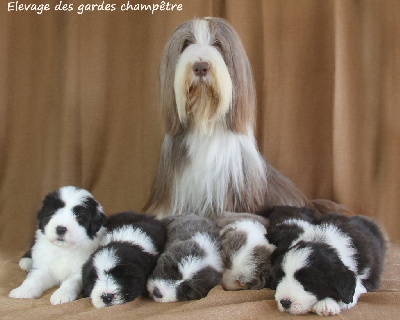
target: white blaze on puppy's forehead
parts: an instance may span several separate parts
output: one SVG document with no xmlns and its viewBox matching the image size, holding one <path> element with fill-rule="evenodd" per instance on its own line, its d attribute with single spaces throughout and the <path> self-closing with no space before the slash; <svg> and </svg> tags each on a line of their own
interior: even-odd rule
<svg viewBox="0 0 400 320">
<path fill-rule="evenodd" d="M 116 266 L 118 262 L 118 258 L 116 252 L 114 248 L 103 248 L 96 253 L 93 260 L 93 264 L 99 274 L 105 271 L 108 271 L 112 269 Z"/>
<path fill-rule="evenodd" d="M 68 187 L 64 187 L 60 188 L 60 196 L 61 200 L 63 200 L 66 205 L 66 206 L 70 207 L 78 205 L 82 205 L 82 199 L 89 197 L 93 197 L 90 192 L 86 190 L 77 188 L 72 186 L 66 186 Z"/>
<path fill-rule="evenodd" d="M 208 21 L 203 19 L 197 19 L 193 21 L 193 31 L 196 41 L 197 44 L 202 45 L 208 45 L 210 42 L 210 33 Z"/>
<path fill-rule="evenodd" d="M 207 257 L 204 261 L 205 264 L 212 266 L 218 271 L 222 271 L 222 260 L 220 256 L 220 254 L 217 243 L 211 239 L 211 237 L 207 234 L 201 233 L 197 233 L 192 239 L 196 241 L 202 249 L 204 249 L 206 253 Z"/>
<path fill-rule="evenodd" d="M 181 260 L 178 266 L 180 272 L 182 276 L 183 280 L 191 279 L 196 273 L 203 269 L 207 267 L 211 267 L 218 271 L 218 272 L 222 272 L 222 260 L 220 256 L 219 252 L 214 241 L 210 238 L 208 234 L 197 233 L 197 234 L 191 238 L 205 251 L 206 257 L 191 256 L 193 255 L 188 256 Z"/>
<path fill-rule="evenodd" d="M 158 253 L 155 247 L 151 238 L 144 232 L 140 229 L 132 226 L 123 226 L 123 227 L 116 229 L 111 232 L 107 233 L 105 237 L 103 238 L 102 243 L 104 245 L 114 241 L 123 242 L 128 242 L 132 244 L 140 247 L 146 252 L 152 255 L 157 255 Z"/>
<path fill-rule="evenodd" d="M 285 224 L 286 225 L 296 225 L 303 229 L 303 230 L 307 230 L 314 227 L 313 226 L 313 225 L 306 221 L 299 219 L 289 219 L 277 225 Z"/>
<path fill-rule="evenodd" d="M 311 253 L 311 249 L 309 248 L 305 248 L 299 249 L 295 248 L 290 250 L 285 254 L 282 264 L 282 268 L 285 273 L 286 277 L 293 277 L 296 271 L 300 270 L 302 268 L 306 267 L 308 264 L 308 259 Z"/>
<path fill-rule="evenodd" d="M 351 238 L 349 236 L 342 232 L 335 226 L 331 224 L 322 224 L 306 230 L 298 239 L 297 241 L 303 240 L 308 241 L 316 242 L 321 241 L 329 245 L 334 248 L 345 266 L 349 268 L 352 271 L 356 273 L 357 269 L 356 263 L 354 257 L 356 253 L 356 249 L 353 245 Z"/>
</svg>

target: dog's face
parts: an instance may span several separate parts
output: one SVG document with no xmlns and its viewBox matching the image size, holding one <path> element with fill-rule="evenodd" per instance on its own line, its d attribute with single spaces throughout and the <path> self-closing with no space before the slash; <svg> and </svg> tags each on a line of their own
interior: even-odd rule
<svg viewBox="0 0 400 320">
<path fill-rule="evenodd" d="M 166 302 L 183 301 L 204 298 L 210 290 L 219 283 L 221 278 L 222 264 L 220 257 L 215 254 L 207 254 L 204 249 L 200 247 L 196 241 L 189 240 L 180 242 L 170 246 L 167 251 L 161 255 L 153 272 L 147 284 L 147 290 L 154 300 L 160 302 Z M 213 247 L 211 250 L 216 251 Z"/>
<path fill-rule="evenodd" d="M 251 68 L 239 37 L 235 31 L 225 20 L 217 18 L 192 19 L 177 27 L 170 37 L 165 47 L 160 66 L 159 75 L 160 97 L 167 133 L 176 134 L 184 127 L 193 126 L 203 131 L 209 132 L 213 125 L 219 122 L 238 132 L 246 132 L 253 124 L 255 98 Z"/>
<path fill-rule="evenodd" d="M 314 242 L 306 242 L 300 241 L 279 258 L 274 265 L 273 272 L 273 281 L 277 284 L 275 297 L 280 311 L 295 314 L 304 314 L 310 312 L 315 303 L 328 297 L 346 303 L 352 303 L 356 285 L 356 277 L 354 273 L 345 266 L 334 249 L 327 244 Z"/>
<path fill-rule="evenodd" d="M 225 290 L 230 290 L 251 289 L 255 290 L 263 288 L 266 284 L 271 272 L 270 256 L 275 247 L 269 244 L 265 237 L 266 229 L 261 223 L 249 220 L 244 220 L 233 223 L 221 230 L 221 237 L 222 257 L 224 265 L 224 270 L 222 280 L 222 285 Z"/>
<path fill-rule="evenodd" d="M 85 264 L 82 269 L 83 289 L 83 297 L 90 297 L 94 306 L 100 308 L 125 303 L 133 300 L 142 295 L 145 288 L 145 271 L 132 261 L 136 258 L 129 249 L 130 245 L 126 243 L 115 244 L 115 243 L 98 249 Z"/>
<path fill-rule="evenodd" d="M 101 206 L 88 191 L 71 186 L 67 186 L 59 189 L 47 195 L 44 200 L 41 208 L 38 213 L 38 227 L 45 236 L 52 244 L 63 247 L 69 247 L 81 244 L 85 241 L 92 241 L 104 223 L 105 217 Z"/>
</svg>

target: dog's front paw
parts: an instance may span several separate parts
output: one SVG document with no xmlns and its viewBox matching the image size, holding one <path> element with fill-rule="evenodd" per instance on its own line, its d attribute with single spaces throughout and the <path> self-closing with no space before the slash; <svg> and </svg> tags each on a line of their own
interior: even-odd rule
<svg viewBox="0 0 400 320">
<path fill-rule="evenodd" d="M 61 304 L 73 301 L 77 298 L 77 294 L 76 293 L 69 290 L 66 290 L 62 288 L 60 288 L 54 292 L 50 298 L 50 302 L 54 305 Z"/>
<path fill-rule="evenodd" d="M 9 297 L 12 298 L 23 298 L 28 299 L 37 298 L 37 294 L 36 296 L 34 291 L 29 288 L 28 288 L 21 286 L 17 288 L 16 288 L 11 291 L 10 290 Z"/>
<path fill-rule="evenodd" d="M 322 316 L 336 315 L 336 314 L 340 313 L 340 309 L 339 305 L 336 301 L 331 298 L 326 298 L 322 300 L 321 300 L 314 304 L 312 308 L 312 312 Z"/>
<path fill-rule="evenodd" d="M 27 272 L 31 269 L 32 265 L 32 258 L 24 257 L 19 260 L 19 267 L 23 270 Z"/>
</svg>

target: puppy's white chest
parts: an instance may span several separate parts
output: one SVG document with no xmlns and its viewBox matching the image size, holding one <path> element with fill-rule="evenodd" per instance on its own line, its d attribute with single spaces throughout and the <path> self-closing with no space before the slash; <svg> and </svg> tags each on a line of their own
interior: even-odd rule
<svg viewBox="0 0 400 320">
<path fill-rule="evenodd" d="M 32 255 L 33 263 L 32 268 L 36 269 L 47 270 L 49 274 L 53 276 L 57 281 L 61 282 L 73 275 L 81 272 L 81 268 L 90 255 L 90 251 L 78 247 L 68 248 L 58 247 L 41 238 L 36 243 L 32 250 Z"/>
</svg>

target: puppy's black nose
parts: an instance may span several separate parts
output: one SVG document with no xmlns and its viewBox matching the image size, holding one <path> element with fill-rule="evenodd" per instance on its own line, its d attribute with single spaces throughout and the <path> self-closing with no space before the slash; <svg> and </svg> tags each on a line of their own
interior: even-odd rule
<svg viewBox="0 0 400 320">
<path fill-rule="evenodd" d="M 63 226 L 58 226 L 57 225 L 56 230 L 57 235 L 61 235 L 60 236 L 65 234 L 67 232 L 67 228 Z"/>
<path fill-rule="evenodd" d="M 158 287 L 154 288 L 153 292 L 153 296 L 156 298 L 160 298 L 159 299 L 163 297 L 163 296 L 159 289 L 157 288 Z"/>
<path fill-rule="evenodd" d="M 112 301 L 114 297 L 114 294 L 112 293 L 103 293 L 101 296 L 102 299 L 105 304 L 110 304 Z"/>
<path fill-rule="evenodd" d="M 207 74 L 209 70 L 209 63 L 207 62 L 202 61 L 194 63 L 193 68 L 193 72 L 194 72 L 196 76 L 201 77 L 205 77 Z"/>
<path fill-rule="evenodd" d="M 289 309 L 291 305 L 291 300 L 287 299 L 283 299 L 281 300 L 280 301 L 280 302 L 283 308 L 285 309 Z"/>
</svg>

